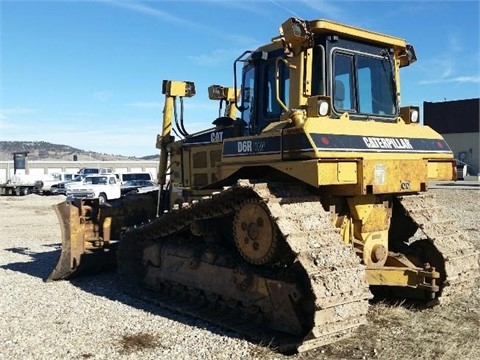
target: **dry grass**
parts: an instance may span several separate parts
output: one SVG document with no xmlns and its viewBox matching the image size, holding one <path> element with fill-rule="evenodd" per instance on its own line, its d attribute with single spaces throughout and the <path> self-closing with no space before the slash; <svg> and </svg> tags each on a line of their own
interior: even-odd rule
<svg viewBox="0 0 480 360">
<path fill-rule="evenodd" d="M 303 354 L 299 354 L 294 358 L 303 359 L 399 359 L 425 359 L 460 360 L 477 359 L 480 349 L 480 280 L 471 294 L 452 301 L 447 305 L 442 305 L 429 309 L 420 310 L 406 307 L 401 304 L 392 306 L 384 303 L 378 303 L 371 306 L 368 315 L 369 323 L 359 329 L 356 336 Z"/>
<path fill-rule="evenodd" d="M 254 347 L 250 352 L 250 359 L 322 359 L 327 360 L 350 359 L 427 360 L 435 359 L 444 360 L 464 360 L 477 359 L 480 348 L 480 280 L 471 295 L 457 298 L 446 305 L 441 305 L 428 309 L 417 309 L 401 304 L 393 305 L 385 303 L 379 303 L 371 305 L 368 316 L 368 324 L 359 328 L 355 336 L 317 349 L 287 357 L 277 353 L 265 346 Z"/>
<path fill-rule="evenodd" d="M 159 341 L 156 337 L 150 334 L 146 333 L 136 333 L 138 334 L 123 335 L 120 341 L 121 348 L 122 348 L 120 352 L 123 354 L 130 354 L 141 350 L 158 348 L 162 346 Z"/>
<path fill-rule="evenodd" d="M 269 355 L 273 354 L 277 354 L 278 349 L 276 347 L 272 346 L 272 342 L 262 341 L 259 343 L 254 345 L 249 351 L 249 358 L 252 359 L 265 359 L 269 358 Z"/>
</svg>

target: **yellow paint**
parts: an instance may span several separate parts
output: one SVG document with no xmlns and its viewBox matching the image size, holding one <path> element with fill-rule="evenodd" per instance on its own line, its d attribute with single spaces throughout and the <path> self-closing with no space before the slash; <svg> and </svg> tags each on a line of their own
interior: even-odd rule
<svg viewBox="0 0 480 360">
<path fill-rule="evenodd" d="M 348 183 L 353 184 L 357 182 L 357 163 L 355 162 L 338 162 L 337 165 L 337 179 L 339 183 Z"/>
<path fill-rule="evenodd" d="M 356 27 L 348 25 L 341 24 L 333 21 L 320 19 L 321 20 L 314 20 L 309 22 L 309 27 L 312 32 L 317 33 L 334 33 L 345 36 L 349 38 L 366 39 L 370 42 L 394 46 L 394 47 L 405 48 L 406 43 L 403 39 Z"/>
<path fill-rule="evenodd" d="M 386 263 L 388 248 L 388 231 L 390 224 L 390 218 L 391 214 L 390 207 L 390 200 L 386 200 L 373 195 L 351 197 L 347 199 L 350 211 L 351 221 L 353 225 L 353 233 L 356 240 L 355 246 L 363 251 L 363 262 L 368 266 L 377 267 L 382 266 Z M 374 252 L 376 247 L 383 247 L 385 255 L 382 259 L 377 259 Z"/>
<path fill-rule="evenodd" d="M 438 279 L 440 275 L 438 272 L 429 273 L 417 268 L 389 267 L 377 268 L 379 269 L 369 268 L 366 269 L 366 277 L 369 285 L 383 285 L 416 288 L 422 287 L 426 279 L 428 281 L 433 278 Z"/>
</svg>

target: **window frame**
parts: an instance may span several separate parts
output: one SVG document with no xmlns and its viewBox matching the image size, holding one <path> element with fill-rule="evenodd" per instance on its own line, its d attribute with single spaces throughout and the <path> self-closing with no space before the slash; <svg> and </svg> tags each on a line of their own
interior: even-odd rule
<svg viewBox="0 0 480 360">
<path fill-rule="evenodd" d="M 398 116 L 399 106 L 398 97 L 396 93 L 396 89 L 393 85 L 394 84 L 395 72 L 390 63 L 384 56 L 368 52 L 355 50 L 342 47 L 332 47 L 330 50 L 329 62 L 330 60 L 329 73 L 329 89 L 332 100 L 333 113 L 340 116 L 347 111 L 352 119 L 366 119 L 379 120 L 391 122 L 396 121 Z M 375 59 L 382 61 L 386 61 L 389 64 L 392 86 L 390 85 L 392 93 L 392 101 L 395 110 L 393 114 L 383 114 L 373 113 L 373 108 L 371 113 L 360 111 L 360 95 L 359 72 L 358 61 L 359 57 Z M 336 55 L 348 56 L 352 58 L 353 72 L 353 78 L 351 84 L 353 91 L 354 108 L 350 110 L 348 109 L 337 109 L 334 105 L 335 62 Z"/>
</svg>

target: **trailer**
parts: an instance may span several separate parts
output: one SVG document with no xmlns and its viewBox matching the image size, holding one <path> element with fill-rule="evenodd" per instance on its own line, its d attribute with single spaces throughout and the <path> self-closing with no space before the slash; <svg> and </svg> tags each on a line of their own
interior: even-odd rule
<svg viewBox="0 0 480 360">
<path fill-rule="evenodd" d="M 28 175 L 14 175 L 3 184 L 0 184 L 0 195 L 27 195 L 33 192 L 35 185 L 36 180 L 32 177 Z"/>
</svg>

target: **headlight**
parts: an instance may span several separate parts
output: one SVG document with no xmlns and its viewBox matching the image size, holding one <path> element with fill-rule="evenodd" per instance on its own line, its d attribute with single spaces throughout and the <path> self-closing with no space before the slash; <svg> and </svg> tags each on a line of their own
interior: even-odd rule
<svg viewBox="0 0 480 360">
<path fill-rule="evenodd" d="M 418 110 L 412 109 L 410 111 L 410 119 L 411 123 L 417 123 L 419 119 L 419 115 Z"/>
<path fill-rule="evenodd" d="M 321 116 L 326 116 L 329 112 L 329 103 L 326 101 L 321 99 L 321 100 L 318 101 L 318 114 Z"/>
<path fill-rule="evenodd" d="M 308 97 L 307 102 L 307 117 L 321 117 L 330 116 L 332 111 L 331 98 L 327 96 L 319 95 Z"/>
</svg>

